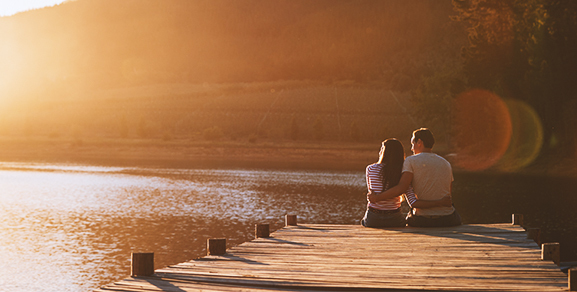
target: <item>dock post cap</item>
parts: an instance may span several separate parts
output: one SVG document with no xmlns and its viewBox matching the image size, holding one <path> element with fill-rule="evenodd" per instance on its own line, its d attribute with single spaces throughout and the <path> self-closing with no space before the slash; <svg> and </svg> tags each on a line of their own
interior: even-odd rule
<svg viewBox="0 0 577 292">
<path fill-rule="evenodd" d="M 297 226 L 297 215 L 288 214 L 286 215 L 285 216 L 285 226 Z"/>
<path fill-rule="evenodd" d="M 513 225 L 517 225 L 522 226 L 523 224 L 523 214 L 512 214 L 512 223 Z"/>
<path fill-rule="evenodd" d="M 569 291 L 577 291 L 577 267 L 572 267 L 574 268 L 569 269 L 568 274 L 568 285 Z"/>
<path fill-rule="evenodd" d="M 269 224 L 256 224 L 255 229 L 255 238 L 269 238 L 270 236 L 270 231 Z"/>
<path fill-rule="evenodd" d="M 154 253 L 131 253 L 131 261 L 132 259 L 131 268 L 131 277 L 144 276 L 152 276 L 154 273 Z"/>
<path fill-rule="evenodd" d="M 551 242 L 553 243 L 544 243 L 542 244 L 541 257 L 542 260 L 550 260 L 554 262 L 555 264 L 560 265 L 560 243 L 556 242 Z"/>
<path fill-rule="evenodd" d="M 226 252 L 226 238 L 211 238 L 207 239 L 207 255 L 224 255 Z"/>
</svg>

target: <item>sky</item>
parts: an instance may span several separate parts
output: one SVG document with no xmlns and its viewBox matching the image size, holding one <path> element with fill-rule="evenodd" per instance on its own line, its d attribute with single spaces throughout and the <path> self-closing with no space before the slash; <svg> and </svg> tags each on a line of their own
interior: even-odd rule
<svg viewBox="0 0 577 292">
<path fill-rule="evenodd" d="M 65 0 L 0 0 L 0 16 L 9 16 L 19 12 L 40 8 L 51 6 L 65 2 Z"/>
</svg>

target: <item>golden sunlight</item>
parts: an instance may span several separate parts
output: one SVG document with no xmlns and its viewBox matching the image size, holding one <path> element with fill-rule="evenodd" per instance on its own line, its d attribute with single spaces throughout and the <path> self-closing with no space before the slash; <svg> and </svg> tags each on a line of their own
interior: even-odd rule
<svg viewBox="0 0 577 292">
<path fill-rule="evenodd" d="M 516 171 L 528 165 L 536 159 L 540 152 L 543 144 L 544 134 L 543 128 L 539 116 L 533 108 L 524 102 L 517 100 L 505 100 L 508 107 L 512 123 L 512 137 L 507 151 L 496 165 L 498 169 L 506 171 Z"/>
<path fill-rule="evenodd" d="M 455 137 L 455 143 L 457 147 L 457 165 L 462 168 L 469 170 L 484 170 L 496 164 L 503 156 L 507 150 L 511 139 L 512 129 L 511 117 L 506 104 L 500 97 L 493 93 L 485 90 L 474 89 L 463 93 L 457 97 L 455 107 L 456 112 L 455 121 L 455 127 L 458 129 Z"/>
</svg>

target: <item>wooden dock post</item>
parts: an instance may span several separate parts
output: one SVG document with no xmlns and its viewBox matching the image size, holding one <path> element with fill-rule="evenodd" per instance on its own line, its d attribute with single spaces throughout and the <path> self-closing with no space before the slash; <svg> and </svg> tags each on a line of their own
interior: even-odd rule
<svg viewBox="0 0 577 292">
<path fill-rule="evenodd" d="M 555 264 L 560 265 L 560 243 L 556 242 L 552 243 L 544 243 L 542 244 L 541 257 L 542 260 L 550 260 L 554 262 Z"/>
<path fill-rule="evenodd" d="M 538 244 L 540 244 L 540 229 L 538 228 L 529 228 L 525 231 L 527 231 L 527 239 L 531 239 L 535 241 Z"/>
<path fill-rule="evenodd" d="M 512 224 L 515 225 L 523 226 L 523 215 L 521 214 L 512 214 Z"/>
<path fill-rule="evenodd" d="M 154 253 L 132 253 L 131 256 L 132 261 L 131 266 L 131 277 L 142 276 L 150 276 L 154 274 Z"/>
<path fill-rule="evenodd" d="M 226 252 L 226 238 L 217 238 L 215 239 L 208 239 L 207 242 L 207 255 L 224 255 Z"/>
<path fill-rule="evenodd" d="M 285 226 L 297 226 L 297 215 L 285 215 Z"/>
<path fill-rule="evenodd" d="M 269 224 L 256 224 L 255 229 L 255 237 L 258 238 L 268 238 L 270 237 L 270 233 Z"/>
<path fill-rule="evenodd" d="M 577 268 L 570 268 L 568 272 L 568 285 L 569 291 L 577 291 Z"/>
</svg>

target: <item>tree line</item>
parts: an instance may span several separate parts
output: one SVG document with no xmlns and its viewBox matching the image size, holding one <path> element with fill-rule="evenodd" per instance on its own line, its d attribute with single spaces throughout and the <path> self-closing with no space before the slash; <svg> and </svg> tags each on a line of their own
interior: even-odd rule
<svg viewBox="0 0 577 292">
<path fill-rule="evenodd" d="M 577 1 L 540 0 L 520 1 L 476 0 L 452 0 L 457 14 L 452 21 L 466 29 L 468 40 L 462 48 L 459 62 L 453 63 L 449 66 L 439 67 L 435 73 L 424 77 L 421 83 L 414 91 L 414 103 L 424 120 L 441 128 L 446 132 L 454 134 L 457 126 L 454 122 L 455 115 L 453 103 L 460 93 L 472 89 L 481 89 L 490 91 L 505 99 L 521 101 L 528 105 L 538 114 L 544 133 L 542 157 L 547 157 L 551 154 L 565 156 L 574 156 L 577 148 L 577 81 Z"/>
</svg>

